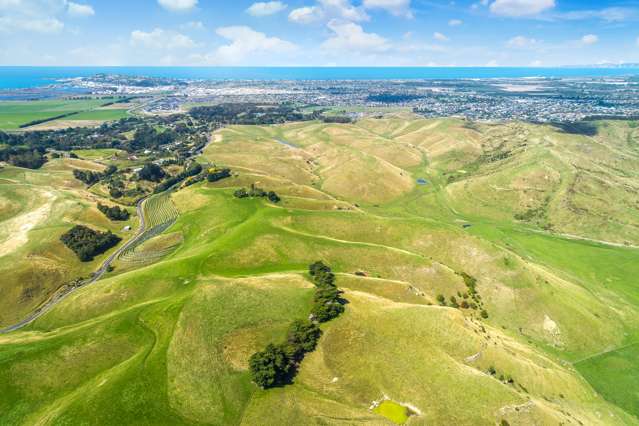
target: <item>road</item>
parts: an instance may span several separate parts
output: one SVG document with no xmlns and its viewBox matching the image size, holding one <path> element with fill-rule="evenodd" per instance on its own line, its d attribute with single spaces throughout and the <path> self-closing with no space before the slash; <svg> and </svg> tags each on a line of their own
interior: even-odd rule
<svg viewBox="0 0 639 426">
<path fill-rule="evenodd" d="M 75 290 L 82 288 L 99 280 L 107 271 L 109 267 L 116 258 L 129 247 L 137 242 L 142 236 L 146 229 L 146 225 L 143 210 L 143 204 L 149 196 L 139 199 L 136 205 L 136 209 L 140 222 L 139 228 L 135 235 L 103 261 L 100 267 L 93 273 L 91 277 L 72 287 L 65 287 L 61 290 L 55 293 L 43 304 L 26 317 L 17 323 L 0 330 L 0 334 L 3 334 L 15 331 L 29 324 L 47 312 L 64 299 Z"/>
</svg>

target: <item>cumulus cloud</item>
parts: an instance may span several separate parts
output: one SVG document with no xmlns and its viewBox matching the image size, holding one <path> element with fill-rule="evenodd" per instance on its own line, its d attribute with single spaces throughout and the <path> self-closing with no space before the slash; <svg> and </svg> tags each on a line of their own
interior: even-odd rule
<svg viewBox="0 0 639 426">
<path fill-rule="evenodd" d="M 463 21 L 459 19 L 451 19 L 450 21 L 449 19 L 448 25 L 452 27 L 462 25 L 463 23 Z"/>
<path fill-rule="evenodd" d="M 168 10 L 178 12 L 191 10 L 198 4 L 198 0 L 157 0 L 159 5 Z"/>
<path fill-rule="evenodd" d="M 358 21 L 368 21 L 370 18 L 362 7 L 356 7 L 351 4 L 349 0 L 317 0 L 324 12 L 331 16 L 339 17 L 348 20 L 357 22 Z"/>
<path fill-rule="evenodd" d="M 529 48 L 534 46 L 538 44 L 538 42 L 536 39 L 523 36 L 519 35 L 512 38 L 506 43 L 506 46 L 510 48 Z"/>
<path fill-rule="evenodd" d="M 323 13 L 322 9 L 316 6 L 310 7 L 304 7 L 295 9 L 291 11 L 288 17 L 289 21 L 300 24 L 308 24 L 319 20 L 323 18 Z"/>
<path fill-rule="evenodd" d="M 490 6 L 490 11 L 497 15 L 513 17 L 519 17 L 532 16 L 555 7 L 555 0 L 495 0 Z"/>
<path fill-rule="evenodd" d="M 133 31 L 130 36 L 130 43 L 134 46 L 140 46 L 148 48 L 161 50 L 184 49 L 190 49 L 196 47 L 196 43 L 189 37 L 183 34 L 173 31 L 164 30 L 156 27 L 153 31 L 149 32 L 138 30 Z"/>
<path fill-rule="evenodd" d="M 410 9 L 410 0 L 364 0 L 363 3 L 364 8 L 371 9 L 382 9 L 396 16 L 402 16 L 412 18 L 413 15 Z"/>
<path fill-rule="evenodd" d="M 595 44 L 599 41 L 599 37 L 597 35 L 593 34 L 586 34 L 588 35 L 584 35 L 581 39 L 581 43 L 585 45 L 591 45 Z"/>
<path fill-rule="evenodd" d="M 219 28 L 215 31 L 218 35 L 230 41 L 230 43 L 219 47 L 214 54 L 207 57 L 206 62 L 218 64 L 235 64 L 240 63 L 246 58 L 255 55 L 261 55 L 284 54 L 292 52 L 298 49 L 296 45 L 288 41 L 275 37 L 270 37 L 247 26 L 229 26 Z"/>
<path fill-rule="evenodd" d="M 435 32 L 433 35 L 433 38 L 439 41 L 446 42 L 444 41 L 449 41 L 449 38 L 445 35 L 439 32 Z"/>
<path fill-rule="evenodd" d="M 67 11 L 67 0 L 0 0 L 0 33 L 30 32 L 48 34 L 60 32 L 64 29 L 64 24 L 60 19 Z"/>
<path fill-rule="evenodd" d="M 321 48 L 327 50 L 334 52 L 336 51 L 377 52 L 385 51 L 390 49 L 390 43 L 385 38 L 374 33 L 366 33 L 360 25 L 350 22 L 333 20 L 328 23 L 328 27 L 334 34 L 322 43 Z"/>
<path fill-rule="evenodd" d="M 288 6 L 280 1 L 271 1 L 267 2 L 257 2 L 251 5 L 246 11 L 250 15 L 258 17 L 266 16 L 275 14 L 284 10 L 288 7 Z"/>
<path fill-rule="evenodd" d="M 92 6 L 85 4 L 81 4 L 73 2 L 68 2 L 68 15 L 76 17 L 85 17 L 94 16 L 95 12 Z"/>
</svg>

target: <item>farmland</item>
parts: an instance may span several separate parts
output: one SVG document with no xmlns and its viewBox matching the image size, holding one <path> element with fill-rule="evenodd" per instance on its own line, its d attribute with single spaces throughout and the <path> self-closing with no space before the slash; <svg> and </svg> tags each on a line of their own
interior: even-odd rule
<svg viewBox="0 0 639 426">
<path fill-rule="evenodd" d="M 101 106 L 114 100 L 110 98 L 105 98 L 101 99 L 61 100 L 26 101 L 8 101 L 0 102 L 0 130 L 16 130 L 28 123 L 41 120 L 46 120 L 56 117 L 69 114 L 68 116 L 60 119 L 47 122 L 49 126 L 54 125 L 56 121 L 66 121 L 64 119 L 76 121 L 101 121 L 114 120 L 125 117 L 127 114 L 126 109 L 100 109 Z M 40 124 L 40 128 L 44 127 Z"/>
<path fill-rule="evenodd" d="M 54 423 L 129 424 L 144 418 L 150 424 L 501 424 L 637 424 L 636 344 L 639 340 L 639 297 L 635 279 L 639 262 L 639 217 L 636 212 L 639 177 L 636 128 L 623 121 L 598 122 L 596 136 L 569 134 L 549 125 L 472 123 L 454 119 L 421 119 L 404 112 L 393 112 L 382 118 L 366 118 L 352 124 L 329 124 L 316 121 L 266 126 L 231 126 L 215 132 L 199 161 L 229 167 L 233 176 L 213 183 L 205 181 L 149 197 L 142 206 L 147 235 L 115 263 L 115 269 L 95 284 L 79 289 L 24 329 L 0 337 L 0 424 Z M 9 281 L 1 309 L 0 326 L 11 324 L 35 306 L 57 284 L 42 282 L 52 274 L 30 270 L 40 263 L 67 276 L 89 273 L 97 264 L 73 263 L 73 256 L 60 257 L 57 237 L 71 221 L 120 232 L 85 201 L 96 195 L 72 179 L 68 159 L 59 158 L 34 171 L 8 166 L 1 170 L 0 215 L 0 266 L 17 270 L 45 288 L 28 303 L 21 302 L 25 289 L 24 278 Z M 283 341 L 290 322 L 308 317 L 315 289 L 306 271 L 310 263 L 320 259 L 331 265 L 346 302 L 343 315 L 323 325 L 318 347 L 306 355 L 292 384 L 263 391 L 250 381 L 248 358 L 271 342 Z M 253 184 L 281 195 L 281 202 L 233 197 L 235 189 Z M 98 169 L 111 151 L 89 150 L 75 164 Z M 9 230 L 30 224 L 18 240 Z"/>
</svg>

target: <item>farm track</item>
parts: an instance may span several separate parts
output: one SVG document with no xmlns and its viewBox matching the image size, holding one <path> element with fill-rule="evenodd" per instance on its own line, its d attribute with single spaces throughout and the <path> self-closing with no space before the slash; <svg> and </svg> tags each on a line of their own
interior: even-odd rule
<svg viewBox="0 0 639 426">
<path fill-rule="evenodd" d="M 136 205 L 137 214 L 140 219 L 140 226 L 136 234 L 123 245 L 106 258 L 99 268 L 95 271 L 91 277 L 74 286 L 63 287 L 55 293 L 43 304 L 22 320 L 17 323 L 7 327 L 0 329 L 0 334 L 3 334 L 18 330 L 34 321 L 41 316 L 46 313 L 76 290 L 87 286 L 99 280 L 106 273 L 113 262 L 125 252 L 149 239 L 147 231 L 148 224 L 144 209 L 145 202 L 154 196 L 141 198 Z M 177 219 L 177 210 L 174 211 L 176 215 L 171 224 Z M 156 224 L 151 230 L 158 228 Z"/>
</svg>

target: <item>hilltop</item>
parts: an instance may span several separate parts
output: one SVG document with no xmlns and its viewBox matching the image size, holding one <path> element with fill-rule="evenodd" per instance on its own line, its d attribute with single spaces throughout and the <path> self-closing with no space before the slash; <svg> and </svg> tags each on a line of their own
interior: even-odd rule
<svg viewBox="0 0 639 426">
<path fill-rule="evenodd" d="M 404 112 L 343 124 L 312 121 L 270 125 L 236 125 L 215 131 L 197 162 L 230 168 L 230 177 L 200 181 L 152 196 L 140 207 L 150 233 L 139 245 L 120 255 L 102 279 L 75 291 L 25 328 L 0 337 L 0 422 L 9 424 L 60 423 L 124 424 L 144 421 L 149 424 L 411 424 L 637 424 L 639 299 L 634 278 L 639 271 L 639 126 L 634 121 L 600 121 L 584 127 L 513 123 L 485 124 L 453 119 L 423 119 Z M 139 222 L 134 210 L 125 222 L 111 222 L 93 205 L 96 200 L 113 202 L 105 191 L 88 190 L 73 175 L 73 169 L 103 171 L 111 153 L 88 151 L 78 159 L 54 158 L 35 171 L 7 165 L 0 172 L 0 271 L 12 277 L 3 289 L 0 327 L 11 325 L 39 305 L 66 280 L 93 272 L 113 249 L 86 264 L 58 240 L 74 223 L 130 238 Z M 306 354 L 291 384 L 263 390 L 250 381 L 249 357 L 270 343 L 284 340 L 291 321 L 308 318 L 316 291 L 307 266 L 319 259 L 331 266 L 345 302 L 343 314 L 321 325 L 322 333 L 315 350 Z M 236 196 L 239 189 L 273 191 L 279 198 Z M 37 282 L 39 294 L 25 299 L 31 288 Z"/>
</svg>

